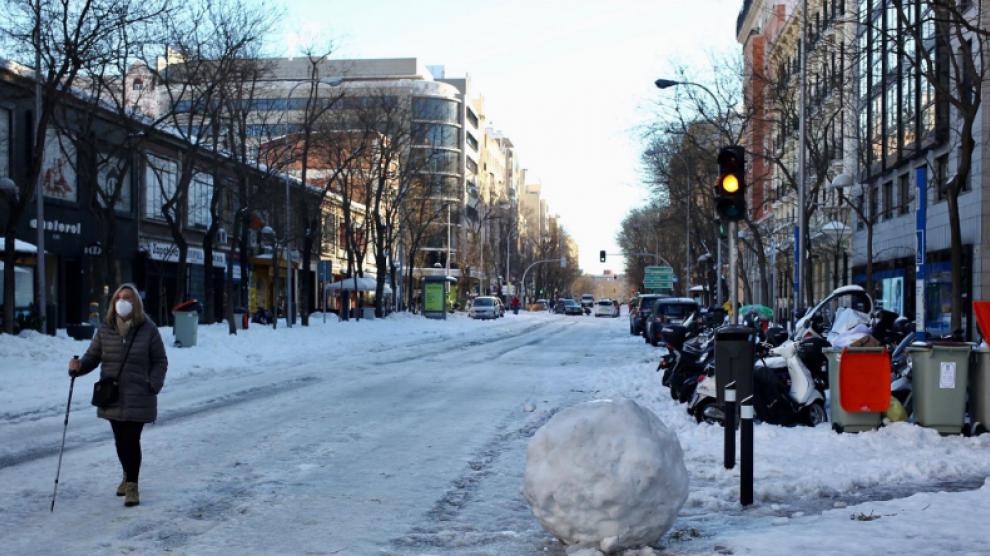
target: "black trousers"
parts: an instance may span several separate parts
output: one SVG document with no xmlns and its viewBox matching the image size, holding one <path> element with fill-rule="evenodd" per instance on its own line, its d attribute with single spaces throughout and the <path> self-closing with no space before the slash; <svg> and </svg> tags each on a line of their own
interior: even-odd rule
<svg viewBox="0 0 990 556">
<path fill-rule="evenodd" d="M 138 482 L 142 456 L 140 438 L 145 423 L 139 422 L 110 420 L 115 440 L 117 454 L 125 475 L 127 482 Z"/>
</svg>

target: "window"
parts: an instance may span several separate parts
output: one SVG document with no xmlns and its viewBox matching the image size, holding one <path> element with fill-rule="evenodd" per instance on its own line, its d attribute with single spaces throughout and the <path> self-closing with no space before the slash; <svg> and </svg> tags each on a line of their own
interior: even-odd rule
<svg viewBox="0 0 990 556">
<path fill-rule="evenodd" d="M 476 162 L 469 157 L 466 157 L 466 166 L 469 171 L 475 174 L 479 173 L 478 172 L 478 166 Z"/>
<path fill-rule="evenodd" d="M 869 196 L 869 205 L 868 210 L 869 218 L 870 222 L 874 223 L 877 222 L 878 209 L 879 199 L 879 192 L 878 188 L 874 186 L 870 189 Z"/>
<path fill-rule="evenodd" d="M 191 228 L 205 229 L 209 227 L 212 221 L 212 216 L 210 211 L 210 207 L 213 191 L 213 179 L 212 175 L 203 173 L 196 173 L 193 177 L 189 185 L 188 199 L 189 209 L 188 223 Z"/>
<path fill-rule="evenodd" d="M 145 172 L 145 198 L 144 217 L 164 220 L 163 208 L 166 202 L 176 194 L 178 168 L 176 162 L 148 154 Z"/>
<path fill-rule="evenodd" d="M 948 168 L 948 154 L 943 154 L 936 159 L 934 173 L 934 186 L 936 193 L 936 201 L 941 201 L 946 199 L 947 172 Z"/>
<path fill-rule="evenodd" d="M 478 128 L 479 124 L 479 120 L 477 116 L 473 112 L 469 107 L 466 111 L 466 116 L 468 121 L 474 128 Z"/>
<path fill-rule="evenodd" d="M 0 107 L 0 177 L 5 177 L 10 176 L 11 172 L 11 111 Z"/>
<path fill-rule="evenodd" d="M 467 131 L 466 136 L 466 141 L 469 146 L 476 151 L 479 150 L 479 143 L 471 133 Z"/>
<path fill-rule="evenodd" d="M 129 167 L 125 160 L 115 157 L 109 157 L 98 155 L 98 184 L 100 192 L 97 196 L 98 203 L 102 206 L 116 195 L 115 210 L 122 212 L 129 212 L 131 208 L 131 184 Z"/>
<path fill-rule="evenodd" d="M 904 174 L 899 177 L 898 188 L 898 208 L 899 206 L 898 215 L 904 215 L 909 212 L 911 201 L 911 197 L 910 174 Z"/>
<path fill-rule="evenodd" d="M 322 231 L 322 239 L 325 253 L 328 250 L 331 254 L 337 249 L 338 239 L 337 230 L 338 230 L 336 214 L 333 213 L 323 214 Z"/>
<path fill-rule="evenodd" d="M 882 219 L 885 220 L 892 218 L 893 214 L 893 181 L 888 181 L 883 184 L 883 206 Z"/>
<path fill-rule="evenodd" d="M 462 173 L 460 152 L 439 150 L 415 149 L 411 155 L 410 160 L 413 165 L 425 172 L 431 172 L 454 173 L 458 174 Z"/>
<path fill-rule="evenodd" d="M 460 145 L 460 130 L 457 126 L 439 124 L 417 123 L 412 123 L 413 143 L 417 145 L 424 145 L 436 147 L 443 147 L 458 148 Z"/>
<path fill-rule="evenodd" d="M 137 91 L 141 91 L 144 89 L 144 85 L 142 80 L 140 79 L 134 79 L 132 83 L 132 90 Z"/>
<path fill-rule="evenodd" d="M 864 209 L 864 200 L 865 196 L 861 193 L 855 200 L 857 206 L 861 213 Z M 865 226 L 865 222 L 863 218 L 857 218 L 857 229 L 863 229 Z M 859 214 L 857 211 L 857 217 Z"/>
<path fill-rule="evenodd" d="M 420 120 L 429 120 L 453 123 L 459 123 L 460 120 L 459 116 L 460 104 L 455 100 L 439 98 L 423 97 L 418 97 L 413 99 L 412 105 L 413 119 Z"/>
</svg>

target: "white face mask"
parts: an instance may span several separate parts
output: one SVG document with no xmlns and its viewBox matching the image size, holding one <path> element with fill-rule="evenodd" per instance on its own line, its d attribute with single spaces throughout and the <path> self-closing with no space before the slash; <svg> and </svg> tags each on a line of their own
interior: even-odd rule
<svg viewBox="0 0 990 556">
<path fill-rule="evenodd" d="M 133 309 L 133 305 L 128 301 L 124 299 L 116 300 L 115 307 L 116 313 L 120 316 L 126 318 L 131 314 Z"/>
</svg>

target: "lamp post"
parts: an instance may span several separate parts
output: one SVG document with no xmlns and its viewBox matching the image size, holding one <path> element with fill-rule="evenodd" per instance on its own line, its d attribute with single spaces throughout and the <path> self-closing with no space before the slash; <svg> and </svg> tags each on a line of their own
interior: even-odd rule
<svg viewBox="0 0 990 556">
<path fill-rule="evenodd" d="M 291 213 L 289 177 L 288 172 L 283 172 L 285 195 L 285 226 L 283 238 L 287 268 L 285 282 L 286 297 L 287 301 L 286 326 L 291 328 L 294 317 L 294 310 L 291 282 L 292 256 L 288 244 L 290 236 L 290 227 Z M 299 81 L 289 89 L 285 99 L 285 111 L 289 112 L 292 95 L 297 87 L 309 81 Z M 319 79 L 317 85 L 324 84 L 333 87 L 343 83 L 343 78 Z M 304 115 L 304 120 L 309 118 L 309 113 Z M 287 126 L 286 131 L 286 138 L 289 134 Z"/>
<path fill-rule="evenodd" d="M 36 190 L 37 250 L 36 260 L 37 260 L 39 312 L 42 333 L 47 333 L 47 310 L 46 287 L 44 194 L 42 177 L 43 172 L 39 172 L 36 177 L 35 190 Z M 34 4 L 35 22 L 34 32 L 35 68 L 35 79 L 33 125 L 35 136 L 39 135 L 40 129 L 42 103 L 41 50 L 41 0 L 37 0 Z M 44 149 L 42 147 L 40 157 L 44 157 Z M 43 161 L 39 167 L 43 167 Z"/>
<path fill-rule="evenodd" d="M 685 289 L 686 295 L 690 296 L 691 280 L 690 234 L 692 194 L 690 172 L 685 172 L 688 177 L 688 192 L 686 216 L 685 231 Z M 661 90 L 681 85 L 692 86 L 699 88 L 707 93 L 713 100 L 717 110 L 720 103 L 715 94 L 705 86 L 696 82 L 671 80 L 660 78 L 654 82 L 655 86 Z M 687 164 L 682 160 L 682 164 L 687 171 Z M 720 298 L 720 284 L 718 284 L 719 293 L 718 297 Z M 716 274 L 720 274 L 720 270 Z"/>
</svg>

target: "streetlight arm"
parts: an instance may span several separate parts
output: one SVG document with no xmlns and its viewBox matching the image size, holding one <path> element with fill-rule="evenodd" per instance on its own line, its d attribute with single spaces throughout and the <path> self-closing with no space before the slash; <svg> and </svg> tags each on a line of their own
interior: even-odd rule
<svg viewBox="0 0 990 556">
<path fill-rule="evenodd" d="M 710 89 L 703 85 L 695 82 L 670 80 L 660 78 L 655 81 L 655 86 L 660 89 L 664 89 L 679 85 L 688 85 L 697 87 L 703 89 L 714 101 L 717 108 L 720 104 L 720 101 L 714 93 Z"/>
</svg>

